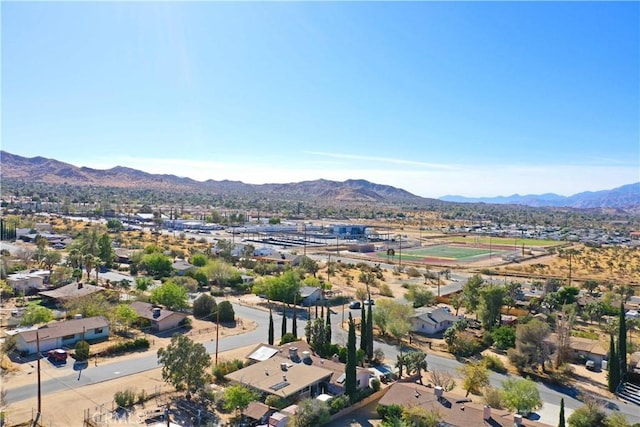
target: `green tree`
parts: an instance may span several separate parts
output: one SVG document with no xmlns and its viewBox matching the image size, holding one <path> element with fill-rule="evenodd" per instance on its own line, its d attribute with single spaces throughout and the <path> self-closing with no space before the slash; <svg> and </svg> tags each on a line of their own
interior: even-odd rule
<svg viewBox="0 0 640 427">
<path fill-rule="evenodd" d="M 368 335 L 366 309 L 365 305 L 361 301 L 361 307 L 360 330 L 360 348 L 366 352 Z"/>
<path fill-rule="evenodd" d="M 564 398 L 561 398 L 560 405 L 560 410 L 558 427 L 566 427 L 565 420 L 565 413 L 564 402 Z"/>
<path fill-rule="evenodd" d="M 215 312 L 217 308 L 217 304 L 215 300 L 212 296 L 202 293 L 193 303 L 193 314 L 195 318 L 200 319 L 206 318 L 208 320 L 215 320 Z"/>
<path fill-rule="evenodd" d="M 21 325 L 25 326 L 29 326 L 33 325 L 46 323 L 50 322 L 53 318 L 53 312 L 49 309 L 45 307 L 36 305 L 29 305 L 23 314 L 23 317 L 21 321 Z"/>
<path fill-rule="evenodd" d="M 347 349 L 347 358 L 345 370 L 346 377 L 345 382 L 345 393 L 351 398 L 355 397 L 356 389 L 356 367 L 357 365 L 356 344 L 355 323 L 350 312 L 349 315 Z"/>
<path fill-rule="evenodd" d="M 83 340 L 76 342 L 75 350 L 75 354 L 76 360 L 81 361 L 85 361 L 89 359 L 90 353 L 90 345 L 87 341 Z"/>
<path fill-rule="evenodd" d="M 412 426 L 419 427 L 439 427 L 443 417 L 435 410 L 429 410 L 417 405 L 413 405 L 404 407 L 402 413 L 402 420 Z"/>
<path fill-rule="evenodd" d="M 373 329 L 373 322 L 372 305 L 368 303 L 367 310 L 366 327 L 367 343 L 366 341 L 367 346 L 366 348 L 367 358 L 372 361 L 374 352 L 373 346 L 374 342 Z M 369 297 L 370 300 L 370 294 Z"/>
<path fill-rule="evenodd" d="M 43 267 L 44 267 L 49 270 L 51 275 L 53 268 L 53 267 L 60 263 L 62 256 L 60 252 L 54 251 L 47 251 L 44 256 L 42 263 Z"/>
<path fill-rule="evenodd" d="M 605 421 L 606 427 L 637 427 L 640 425 L 636 423 L 633 425 L 629 422 L 623 414 L 618 412 L 614 412 L 609 414 Z"/>
<path fill-rule="evenodd" d="M 489 385 L 489 372 L 484 363 L 478 362 L 473 362 L 460 366 L 459 371 L 463 377 L 463 381 L 462 385 L 464 390 L 466 390 L 466 397 L 471 393 L 476 394 L 480 394 L 481 388 Z"/>
<path fill-rule="evenodd" d="M 526 365 L 535 368 L 539 366 L 545 372 L 545 365 L 548 360 L 551 353 L 551 349 L 546 340 L 550 334 L 550 326 L 545 322 L 536 319 L 524 324 L 518 324 L 516 328 L 516 351 L 524 357 Z"/>
<path fill-rule="evenodd" d="M 509 378 L 502 383 L 503 387 L 502 400 L 508 409 L 515 410 L 520 414 L 527 415 L 531 412 L 536 410 L 542 407 L 542 403 L 537 386 L 531 379 L 521 379 Z"/>
<path fill-rule="evenodd" d="M 491 337 L 493 338 L 494 344 L 499 350 L 504 350 L 515 347 L 516 335 L 515 329 L 513 327 L 504 325 L 506 326 L 501 326 L 495 329 L 491 332 Z"/>
<path fill-rule="evenodd" d="M 480 302 L 478 308 L 478 314 L 484 328 L 486 330 L 490 332 L 495 328 L 500 326 L 501 322 L 501 309 L 503 305 L 506 294 L 505 288 L 495 285 L 488 285 L 490 286 L 485 286 L 480 289 Z"/>
<path fill-rule="evenodd" d="M 619 371 L 620 369 L 619 381 L 623 382 L 626 380 L 627 372 L 627 344 L 626 340 L 627 336 L 626 317 L 625 312 L 624 303 L 621 299 L 620 307 L 619 320 L 618 351 L 617 355 L 619 359 Z"/>
<path fill-rule="evenodd" d="M 422 371 L 427 369 L 426 353 L 420 350 L 407 352 L 405 358 L 406 365 L 408 374 L 415 373 L 417 374 L 419 383 L 422 384 Z"/>
<path fill-rule="evenodd" d="M 250 402 L 255 401 L 259 399 L 259 395 L 255 392 L 244 386 L 239 384 L 237 384 L 226 387 L 223 393 L 223 402 L 224 400 L 223 408 L 227 411 L 232 411 L 238 408 L 242 410 L 248 406 Z"/>
<path fill-rule="evenodd" d="M 293 303 L 295 298 L 299 299 L 300 279 L 298 273 L 293 270 L 285 272 L 282 276 L 276 277 L 267 277 L 256 283 L 253 288 L 253 292 L 257 295 L 265 295 L 269 300 L 278 301 L 289 303 Z"/>
<path fill-rule="evenodd" d="M 308 274 L 310 274 L 314 276 L 312 277 L 316 277 L 316 273 L 318 272 L 319 268 L 318 263 L 310 257 L 304 256 L 301 258 L 300 265 L 300 269 Z"/>
<path fill-rule="evenodd" d="M 605 422 L 606 416 L 605 412 L 594 402 L 588 401 L 585 405 L 575 410 L 567 419 L 569 427 L 604 427 L 606 426 Z"/>
<path fill-rule="evenodd" d="M 114 313 L 116 318 L 123 326 L 124 331 L 128 331 L 130 325 L 137 321 L 139 318 L 139 316 L 135 310 L 131 308 L 129 304 L 119 304 L 116 308 Z"/>
<path fill-rule="evenodd" d="M 97 255 L 100 259 L 103 264 L 108 268 L 112 267 L 115 256 L 115 251 L 113 247 L 111 239 L 107 233 L 103 233 L 99 238 L 97 243 L 98 247 L 98 251 Z"/>
<path fill-rule="evenodd" d="M 175 334 L 171 339 L 170 344 L 165 348 L 160 348 L 157 353 L 158 359 L 158 364 L 162 365 L 162 377 L 165 382 L 171 384 L 179 390 L 186 389 L 188 393 L 203 391 L 210 380 L 210 376 L 207 372 L 211 364 L 211 359 L 203 345 L 195 342 L 183 335 Z"/>
<path fill-rule="evenodd" d="M 412 302 L 414 308 L 426 306 L 430 306 L 435 304 L 435 297 L 431 291 L 422 286 L 414 284 L 409 286 L 408 290 L 405 294 L 405 299 Z"/>
<path fill-rule="evenodd" d="M 269 312 L 269 316 L 268 337 L 268 344 L 273 346 L 274 342 L 274 325 L 272 311 L 270 306 Z"/>
<path fill-rule="evenodd" d="M 106 225 L 108 230 L 116 232 L 123 231 L 124 227 L 121 221 L 117 219 L 109 219 Z"/>
<path fill-rule="evenodd" d="M 153 290 L 151 294 L 151 302 L 163 305 L 170 310 L 183 309 L 187 307 L 188 293 L 185 288 L 175 283 L 169 281 Z"/>
<path fill-rule="evenodd" d="M 620 382 L 619 358 L 617 354 L 615 344 L 614 337 L 612 334 L 610 337 L 609 357 L 607 369 L 608 369 L 607 379 L 608 381 L 608 389 L 611 393 L 615 393 Z"/>
<path fill-rule="evenodd" d="M 299 402 L 297 412 L 293 419 L 293 423 L 294 427 L 318 427 L 328 423 L 330 420 L 330 410 L 327 403 L 318 399 L 308 398 Z"/>
<path fill-rule="evenodd" d="M 232 305 L 230 301 L 225 300 L 218 303 L 217 308 L 216 319 L 222 322 L 235 322 L 235 313 Z"/>
<path fill-rule="evenodd" d="M 480 290 L 484 282 L 481 276 L 476 274 L 469 279 L 462 288 L 462 292 L 464 303 L 464 305 L 468 312 L 475 313 L 480 303 Z"/>
<path fill-rule="evenodd" d="M 190 264 L 191 264 L 197 267 L 202 267 L 206 265 L 208 260 L 208 259 L 207 255 L 200 253 L 196 253 L 191 256 L 189 260 Z"/>
<path fill-rule="evenodd" d="M 157 278 L 160 277 L 165 277 L 169 276 L 172 272 L 173 268 L 171 259 L 161 253 L 157 252 L 152 252 L 143 256 L 141 262 L 141 267 L 146 270 L 148 274 Z"/>
<path fill-rule="evenodd" d="M 410 323 L 410 318 L 413 314 L 414 310 L 411 306 L 405 305 L 390 299 L 380 299 L 372 311 L 372 320 L 379 329 L 382 335 L 386 335 L 390 324 L 392 320 L 399 322 Z"/>
<path fill-rule="evenodd" d="M 286 306 L 283 302 L 282 309 L 282 314 L 281 333 L 281 338 L 285 336 L 287 333 L 287 323 L 286 310 Z"/>
</svg>

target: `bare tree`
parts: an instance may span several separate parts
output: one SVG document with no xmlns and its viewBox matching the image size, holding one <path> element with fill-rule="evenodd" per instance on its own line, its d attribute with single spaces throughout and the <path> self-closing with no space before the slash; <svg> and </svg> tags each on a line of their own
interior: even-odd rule
<svg viewBox="0 0 640 427">
<path fill-rule="evenodd" d="M 576 313 L 575 304 L 571 304 L 569 305 L 563 305 L 561 313 L 558 314 L 556 322 L 557 347 L 555 365 L 556 369 L 568 360 L 568 356 L 570 347 L 571 330 L 575 321 Z"/>
<path fill-rule="evenodd" d="M 431 370 L 429 373 L 429 380 L 434 386 L 438 386 L 442 387 L 444 391 L 450 391 L 454 389 L 456 385 L 456 383 L 453 375 L 446 371 Z"/>
</svg>

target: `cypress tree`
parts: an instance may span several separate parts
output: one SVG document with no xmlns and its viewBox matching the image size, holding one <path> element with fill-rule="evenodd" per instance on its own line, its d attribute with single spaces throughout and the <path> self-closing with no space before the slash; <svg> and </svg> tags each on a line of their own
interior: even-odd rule
<svg viewBox="0 0 640 427">
<path fill-rule="evenodd" d="M 331 311 L 329 307 L 327 307 L 326 317 L 325 332 L 326 337 L 325 338 L 325 344 L 327 348 L 331 345 L 332 339 L 331 318 L 330 319 Z"/>
<path fill-rule="evenodd" d="M 297 314 L 296 309 L 297 299 L 295 294 L 294 296 L 294 301 L 292 317 L 292 333 L 293 337 L 297 339 Z"/>
<path fill-rule="evenodd" d="M 274 325 L 272 313 L 271 309 L 270 307 L 269 315 L 269 319 L 268 338 L 268 344 L 273 346 L 274 342 Z"/>
<path fill-rule="evenodd" d="M 356 355 L 356 344 L 355 323 L 352 317 L 351 313 L 349 313 L 349 321 L 347 347 L 347 357 L 345 371 L 346 376 L 345 381 L 345 393 L 351 398 L 355 397 L 356 389 L 356 368 L 357 364 Z"/>
<path fill-rule="evenodd" d="M 287 328 L 286 311 L 286 307 L 284 303 L 283 304 L 282 320 L 281 331 L 281 337 L 283 337 L 287 332 Z"/>
<path fill-rule="evenodd" d="M 611 393 L 615 392 L 619 383 L 619 376 L 620 372 L 619 365 L 619 359 L 616 353 L 615 344 L 613 334 L 610 337 L 609 361 L 608 368 L 608 388 Z"/>
<path fill-rule="evenodd" d="M 565 399 L 561 398 L 560 406 L 560 410 L 559 421 L 558 427 L 565 427 L 565 415 L 564 400 Z"/>
<path fill-rule="evenodd" d="M 367 348 L 367 336 L 368 338 L 367 330 L 366 313 L 364 304 L 362 304 L 361 309 L 360 332 L 360 349 L 366 352 Z"/>
<path fill-rule="evenodd" d="M 369 296 L 370 302 L 368 306 L 367 313 L 367 347 L 366 352 L 368 360 L 373 360 L 373 345 L 374 341 L 373 334 L 373 324 L 372 307 L 370 295 Z"/>
<path fill-rule="evenodd" d="M 619 381 L 625 381 L 627 373 L 627 347 L 626 338 L 627 332 L 625 311 L 624 304 L 624 299 L 621 294 L 620 316 L 619 321 L 618 353 L 617 353 L 619 360 L 619 368 L 620 372 Z"/>
</svg>

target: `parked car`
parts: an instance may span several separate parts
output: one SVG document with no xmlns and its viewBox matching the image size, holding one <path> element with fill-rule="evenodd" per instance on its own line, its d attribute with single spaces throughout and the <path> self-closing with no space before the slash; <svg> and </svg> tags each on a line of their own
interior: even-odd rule
<svg viewBox="0 0 640 427">
<path fill-rule="evenodd" d="M 65 362 L 67 358 L 68 355 L 66 351 L 62 349 L 53 349 L 55 350 L 50 350 L 47 354 L 49 359 L 53 361 L 60 362 Z"/>
<path fill-rule="evenodd" d="M 366 299 L 368 300 L 364 300 L 364 305 L 375 305 L 375 303 L 373 299 Z"/>
<path fill-rule="evenodd" d="M 351 303 L 350 301 L 349 308 L 352 309 L 360 309 L 361 307 L 361 303 L 358 301 L 352 301 Z"/>
<path fill-rule="evenodd" d="M 595 362 L 592 360 L 587 360 L 585 364 L 585 368 L 588 370 L 593 371 L 595 371 Z"/>
</svg>

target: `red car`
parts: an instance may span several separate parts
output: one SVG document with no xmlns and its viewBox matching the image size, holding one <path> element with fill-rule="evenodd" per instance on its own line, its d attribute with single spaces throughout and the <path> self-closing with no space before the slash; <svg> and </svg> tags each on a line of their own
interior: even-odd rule
<svg viewBox="0 0 640 427">
<path fill-rule="evenodd" d="M 49 358 L 54 361 L 61 362 L 65 362 L 67 358 L 68 355 L 66 351 L 62 349 L 53 349 L 55 350 L 51 350 L 47 353 Z"/>
</svg>

